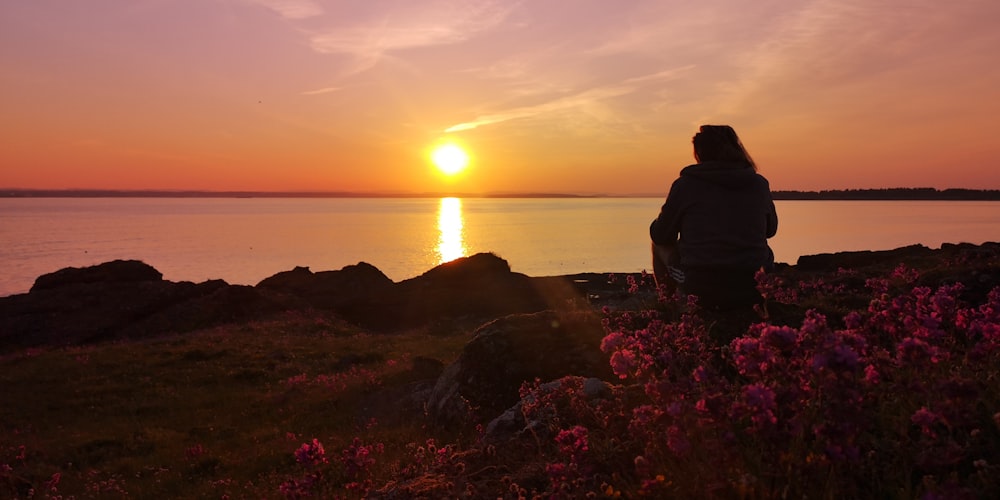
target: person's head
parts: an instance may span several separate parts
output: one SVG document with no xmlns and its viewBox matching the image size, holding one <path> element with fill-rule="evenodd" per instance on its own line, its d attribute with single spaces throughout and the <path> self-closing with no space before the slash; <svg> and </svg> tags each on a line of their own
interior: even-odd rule
<svg viewBox="0 0 1000 500">
<path fill-rule="evenodd" d="M 694 155 L 697 162 L 701 163 L 710 161 L 747 163 L 750 168 L 757 169 L 756 165 L 745 149 L 733 128 L 727 125 L 702 125 L 698 133 L 693 137 Z"/>
</svg>

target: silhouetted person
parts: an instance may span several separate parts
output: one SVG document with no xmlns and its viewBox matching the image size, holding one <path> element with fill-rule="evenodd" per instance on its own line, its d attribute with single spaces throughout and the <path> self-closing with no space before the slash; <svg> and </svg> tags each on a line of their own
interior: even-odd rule
<svg viewBox="0 0 1000 500">
<path fill-rule="evenodd" d="M 730 308 L 750 305 L 761 301 L 754 277 L 758 269 L 772 270 L 774 261 L 773 253 L 766 241 L 777 231 L 777 217 L 768 182 L 763 176 L 759 175 L 755 164 L 730 125 L 703 125 L 693 139 L 695 164 L 685 167 L 672 185 L 659 214 L 649 227 L 653 246 L 653 268 L 657 283 L 667 286 L 668 290 L 679 287 L 682 292 L 698 296 L 700 305 L 715 308 Z"/>
</svg>

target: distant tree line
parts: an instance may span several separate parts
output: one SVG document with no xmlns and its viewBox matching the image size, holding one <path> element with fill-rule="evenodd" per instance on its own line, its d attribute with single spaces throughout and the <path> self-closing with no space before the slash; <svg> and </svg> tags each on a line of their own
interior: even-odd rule
<svg viewBox="0 0 1000 500">
<path fill-rule="evenodd" d="M 885 188 L 881 189 L 856 189 L 809 191 L 772 191 L 772 197 L 777 200 L 943 200 L 984 201 L 1000 201 L 1000 190 L 983 190 L 955 188 L 940 190 L 933 188 Z"/>
</svg>

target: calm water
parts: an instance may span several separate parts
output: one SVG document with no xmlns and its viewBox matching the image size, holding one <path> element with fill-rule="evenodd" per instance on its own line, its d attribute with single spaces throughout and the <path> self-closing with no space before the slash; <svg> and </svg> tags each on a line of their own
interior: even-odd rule
<svg viewBox="0 0 1000 500">
<path fill-rule="evenodd" d="M 363 261 L 373 264 L 395 281 L 417 276 L 440 263 L 464 255 L 491 251 L 508 260 L 514 271 L 539 276 L 592 272 L 632 272 L 649 268 L 647 228 L 663 200 L 657 198 L 532 199 L 300 199 L 41 198 L 37 199 L 0 199 L 0 296 L 26 292 L 37 276 L 69 266 L 78 267 L 119 259 L 140 259 L 159 269 L 167 280 L 196 282 L 218 278 L 234 284 L 257 284 L 261 279 L 297 266 L 309 266 L 313 271 L 334 270 Z M 779 232 L 770 242 L 778 261 L 793 263 L 802 255 L 849 250 L 886 249 L 917 243 L 937 248 L 942 243 L 1000 241 L 1000 202 L 950 202 L 778 201 Z"/>
</svg>

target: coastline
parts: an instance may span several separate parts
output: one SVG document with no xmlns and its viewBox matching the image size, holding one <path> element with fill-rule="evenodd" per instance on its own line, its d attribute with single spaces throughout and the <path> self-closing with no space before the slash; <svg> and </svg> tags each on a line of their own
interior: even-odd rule
<svg viewBox="0 0 1000 500">
<path fill-rule="evenodd" d="M 643 273 L 598 272 L 534 277 L 511 271 L 508 261 L 486 252 L 439 265 L 416 277 L 396 282 L 365 261 L 338 270 L 314 272 L 304 266 L 280 272 L 252 285 L 232 285 L 220 279 L 198 283 L 166 281 L 158 270 L 140 261 L 119 260 L 82 268 L 66 268 L 38 277 L 29 293 L 0 297 L 0 351 L 42 345 L 71 345 L 105 340 L 137 338 L 195 330 L 221 324 L 249 321 L 292 310 L 321 310 L 366 329 L 388 331 L 417 327 L 447 318 L 464 318 L 473 323 L 516 313 L 534 312 L 568 305 L 595 310 L 605 307 L 619 308 L 649 298 L 651 277 Z M 854 251 L 802 256 L 795 265 L 778 263 L 773 275 L 790 282 L 837 281 L 845 275 L 860 277 L 890 274 L 899 266 L 919 270 L 927 287 L 950 282 L 963 282 L 970 291 L 981 294 L 1000 283 L 1000 243 L 989 242 L 981 244 L 944 244 L 937 249 L 916 245 L 881 251 Z M 635 295 L 633 284 L 646 285 L 646 297 Z"/>
</svg>

